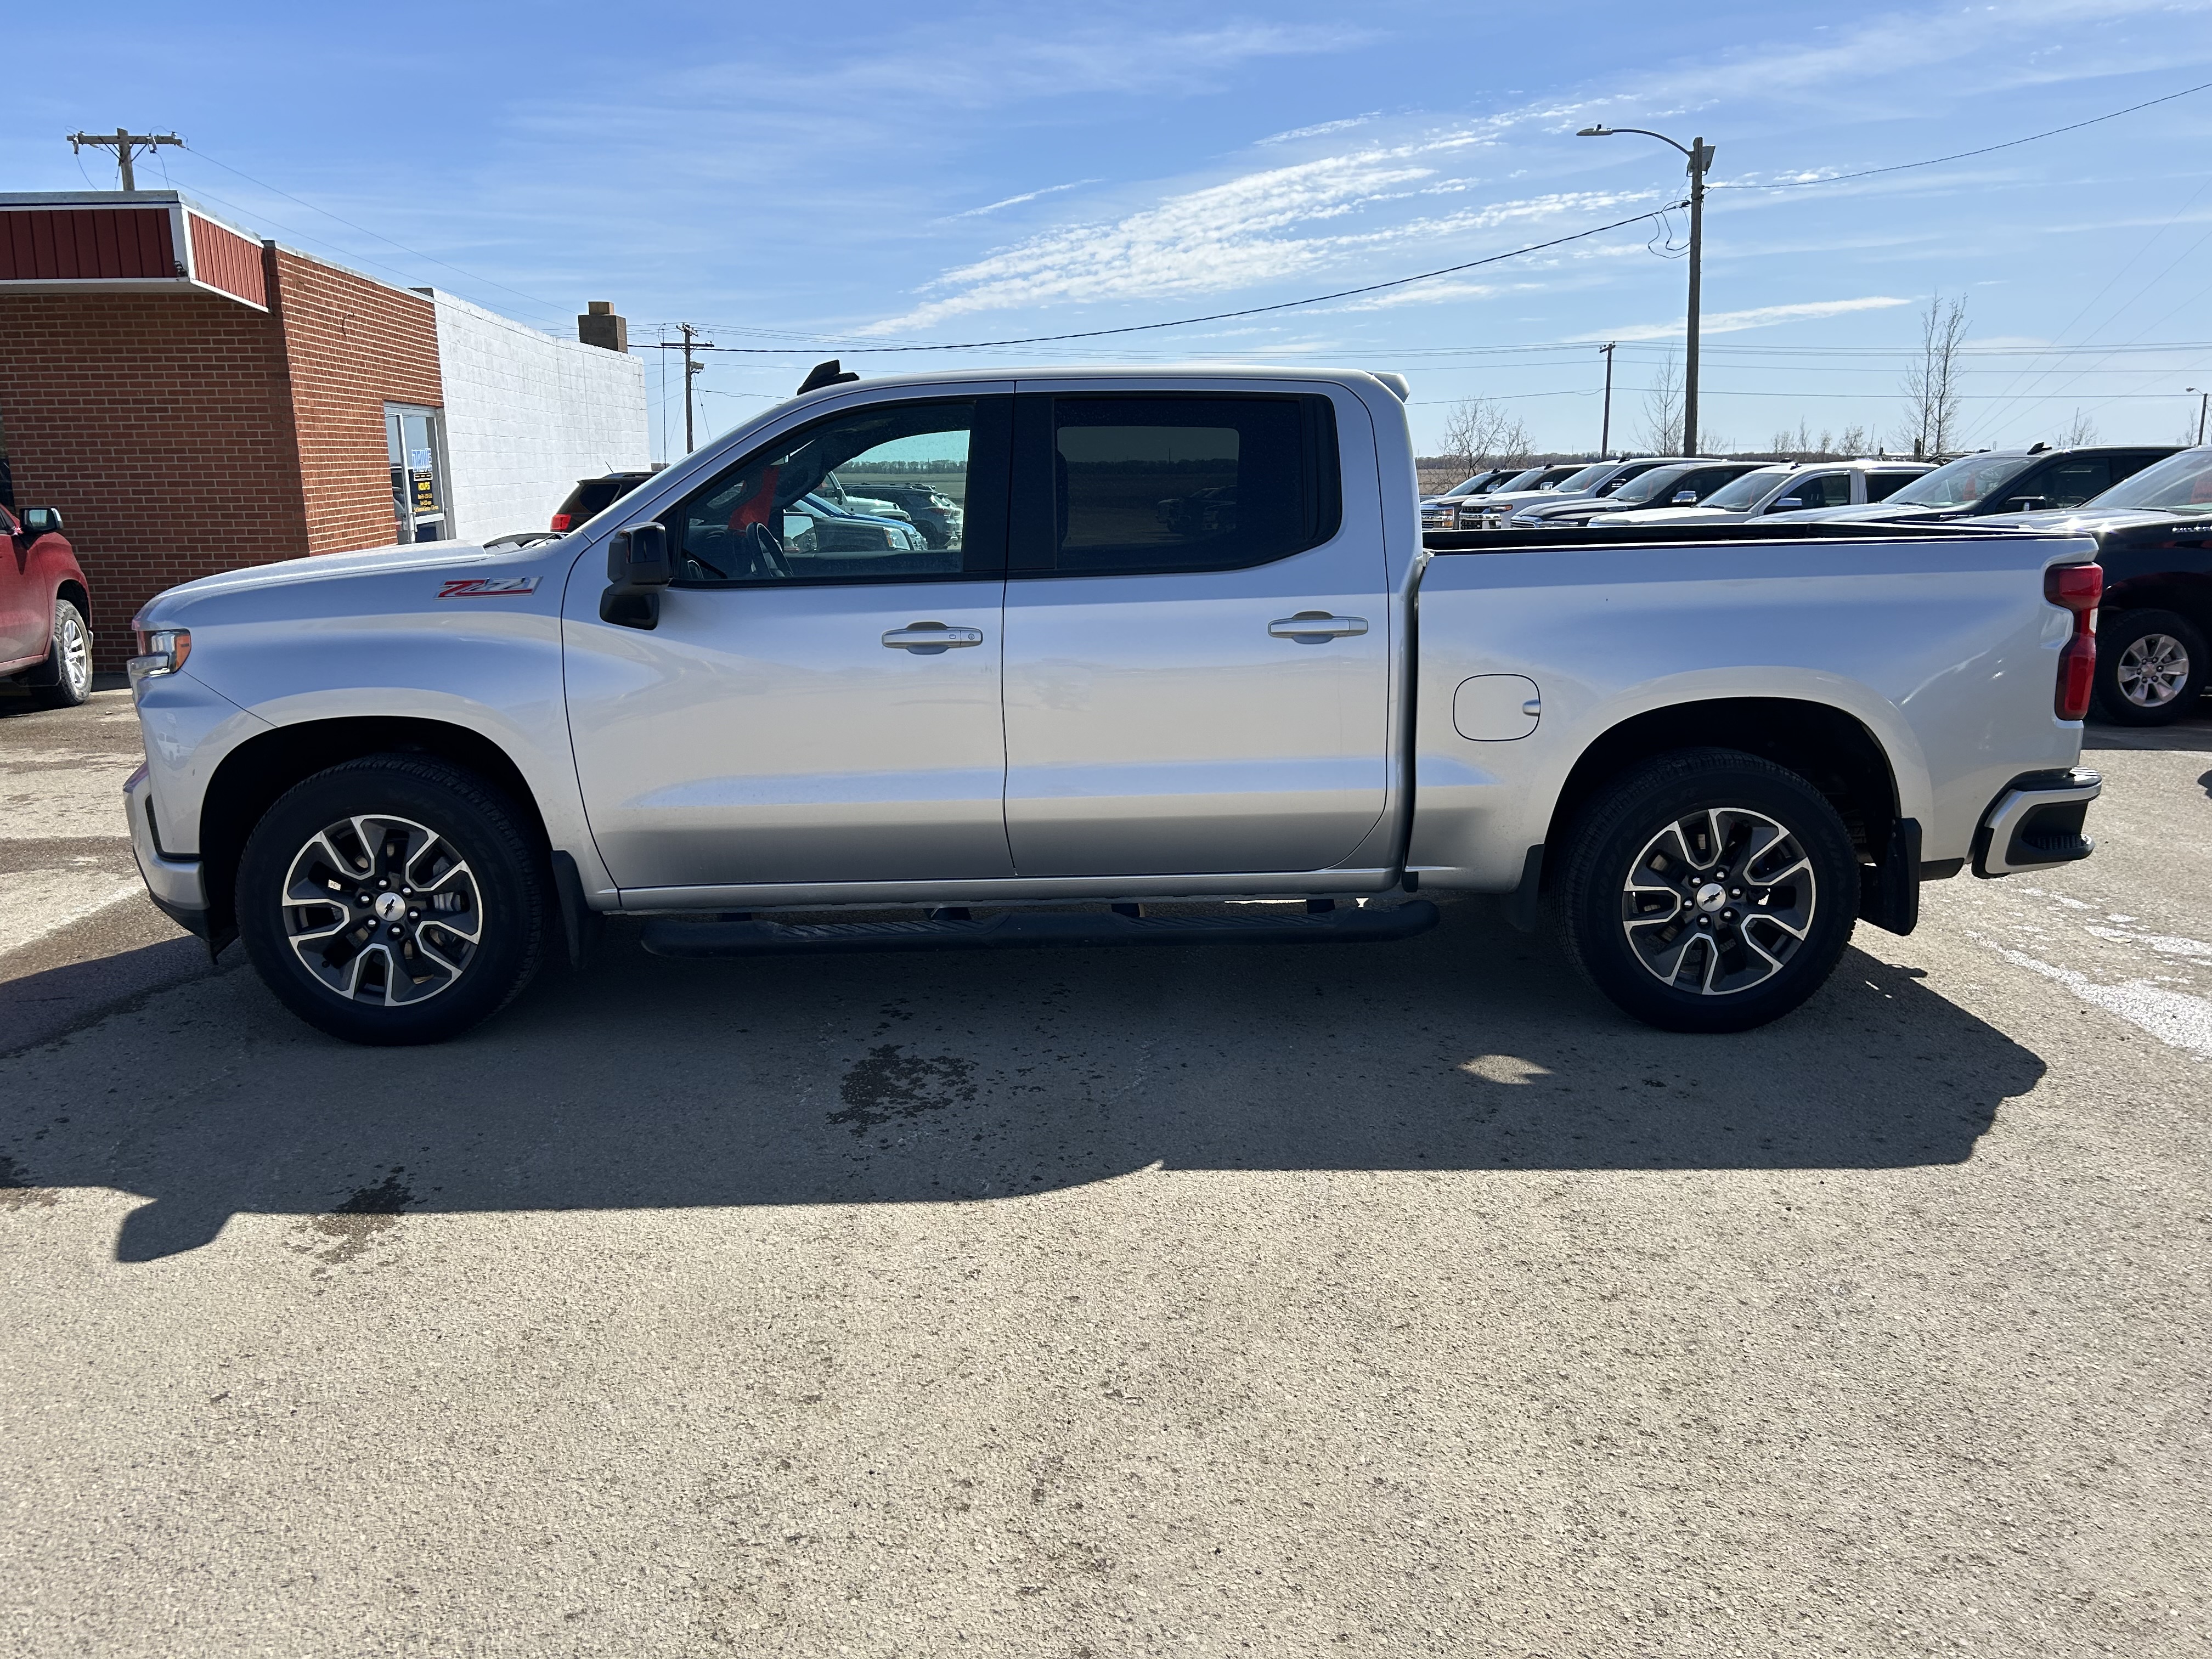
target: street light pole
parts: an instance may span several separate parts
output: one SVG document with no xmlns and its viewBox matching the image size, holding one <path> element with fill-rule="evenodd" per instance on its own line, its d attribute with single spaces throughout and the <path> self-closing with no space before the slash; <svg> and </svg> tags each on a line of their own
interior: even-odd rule
<svg viewBox="0 0 2212 1659">
<path fill-rule="evenodd" d="M 1690 237 L 1686 353 L 1684 384 L 1683 454 L 1698 453 L 1702 242 L 1702 216 L 1706 176 L 1717 151 L 1699 136 L 1687 147 L 1662 133 L 1643 129 L 1617 129 L 1597 125 L 1578 131 L 1577 137 L 1603 137 L 1626 133 L 1651 137 L 1676 149 L 1686 158 L 1689 185 Z"/>
<path fill-rule="evenodd" d="M 2185 390 L 2197 392 L 2200 398 L 2200 415 L 2196 442 L 2199 447 L 2204 445 L 2207 425 L 2207 403 L 2212 403 L 2212 393 L 2195 388 L 2186 388 Z"/>
</svg>

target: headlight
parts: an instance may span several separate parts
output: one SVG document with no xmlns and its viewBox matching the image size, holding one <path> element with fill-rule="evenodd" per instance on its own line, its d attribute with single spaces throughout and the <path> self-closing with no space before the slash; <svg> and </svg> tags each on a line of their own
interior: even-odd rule
<svg viewBox="0 0 2212 1659">
<path fill-rule="evenodd" d="M 189 630 L 182 629 L 135 630 L 138 652 L 125 665 L 133 688 L 148 677 L 173 672 L 183 666 L 191 653 L 191 641 Z"/>
</svg>

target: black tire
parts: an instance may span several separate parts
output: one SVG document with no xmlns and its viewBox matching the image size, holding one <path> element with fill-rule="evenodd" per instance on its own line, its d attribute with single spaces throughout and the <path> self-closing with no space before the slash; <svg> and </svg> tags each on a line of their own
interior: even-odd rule
<svg viewBox="0 0 2212 1659">
<path fill-rule="evenodd" d="M 2197 709 L 2212 663 L 2203 632 L 2184 615 L 2164 610 L 2133 610 L 2116 613 L 2099 629 L 2095 680 L 2097 712 L 2106 720 L 2121 725 L 2156 726 L 2169 724 Z"/>
<path fill-rule="evenodd" d="M 55 604 L 48 656 L 44 663 L 28 673 L 27 679 L 34 703 L 49 709 L 82 706 L 89 697 L 92 686 L 91 634 L 82 614 L 72 602 L 58 599 Z"/>
<path fill-rule="evenodd" d="M 1766 1024 L 1798 1007 L 1831 976 L 1855 926 L 1860 887 L 1858 860 L 1835 807 L 1801 775 L 1747 753 L 1716 748 L 1674 751 L 1639 765 L 1617 780 L 1584 806 L 1570 833 L 1559 893 L 1567 952 L 1599 991 L 1633 1017 L 1664 1030 L 1706 1033 L 1744 1030 Z M 1731 871 L 1728 860 L 1748 852 L 1751 859 Z M 1802 872 L 1793 878 L 1782 872 L 1802 861 Z M 1661 977 L 1671 960 L 1674 980 Z"/>
<path fill-rule="evenodd" d="M 468 1030 L 511 1002 L 537 972 L 545 951 L 551 875 L 517 806 L 479 776 L 439 761 L 388 753 L 346 763 L 311 776 L 279 798 L 252 830 L 238 866 L 235 902 L 238 931 L 260 976 L 283 1003 L 309 1024 L 351 1042 L 384 1046 L 438 1043 Z"/>
</svg>

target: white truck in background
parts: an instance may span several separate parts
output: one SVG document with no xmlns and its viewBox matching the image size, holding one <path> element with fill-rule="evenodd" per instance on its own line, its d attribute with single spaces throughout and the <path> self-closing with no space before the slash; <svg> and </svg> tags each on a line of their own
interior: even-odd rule
<svg viewBox="0 0 2212 1659">
<path fill-rule="evenodd" d="M 1517 926 L 1554 913 L 1573 959 L 1625 1011 L 1676 1030 L 1741 1030 L 1792 1010 L 1826 980 L 1858 921 L 1909 932 L 1923 879 L 2007 872 L 2087 855 L 2082 816 L 2100 782 L 2077 769 L 2100 575 L 2087 540 L 2062 534 L 1821 524 L 1423 533 L 1402 390 L 1363 372 L 1144 369 L 952 374 L 821 384 L 667 469 L 556 539 L 516 550 L 422 544 L 240 569 L 167 591 L 141 612 L 133 678 L 148 759 L 125 791 L 137 859 L 156 902 L 217 950 L 238 937 L 278 998 L 324 1030 L 370 1044 L 448 1039 L 506 1005 L 554 949 L 579 962 L 599 916 L 641 915 L 646 948 L 676 957 L 988 946 L 1393 939 L 1436 925 L 1436 892 L 1497 893 Z M 932 534 L 888 533 L 907 498 L 956 501 Z"/>
</svg>

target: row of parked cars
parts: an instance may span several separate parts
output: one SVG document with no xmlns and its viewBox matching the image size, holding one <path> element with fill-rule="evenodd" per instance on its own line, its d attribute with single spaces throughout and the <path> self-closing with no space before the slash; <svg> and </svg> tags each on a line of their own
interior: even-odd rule
<svg viewBox="0 0 2212 1659">
<path fill-rule="evenodd" d="M 2125 724 L 2166 724 L 2197 708 L 2212 669 L 2212 447 L 2094 446 L 2054 448 L 2040 443 L 2023 449 L 1977 452 L 1940 465 L 1885 458 L 1820 463 L 1649 457 L 1480 472 L 1421 505 L 1424 530 L 1539 531 L 1588 526 L 1622 527 L 1745 521 L 1970 522 L 1995 528 L 2062 529 L 2094 537 L 2106 574 L 2099 626 L 2098 706 L 2106 718 Z"/>
</svg>

